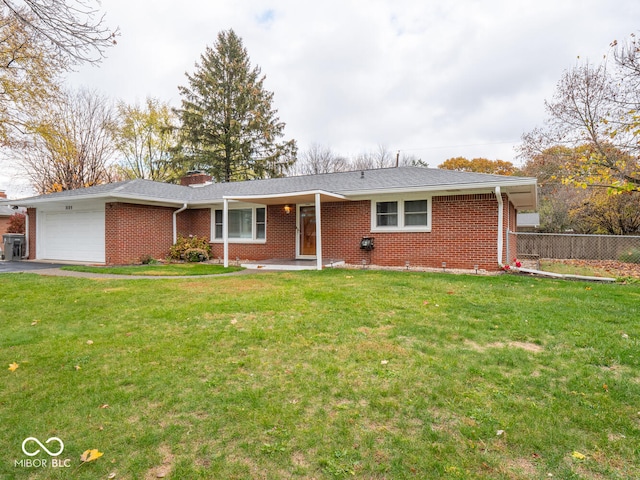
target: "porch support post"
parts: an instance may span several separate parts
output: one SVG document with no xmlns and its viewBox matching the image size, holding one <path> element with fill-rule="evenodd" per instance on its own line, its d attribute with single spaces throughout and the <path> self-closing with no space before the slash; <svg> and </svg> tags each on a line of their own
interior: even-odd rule
<svg viewBox="0 0 640 480">
<path fill-rule="evenodd" d="M 320 193 L 315 193 L 315 206 L 316 228 L 316 248 L 317 266 L 317 270 L 322 270 L 323 267 L 322 250 L 321 219 L 321 208 Z"/>
<path fill-rule="evenodd" d="M 223 226 L 223 250 L 224 266 L 226 269 L 229 265 L 229 260 L 228 229 L 228 199 L 224 197 L 223 210 L 223 220 L 222 218 Z"/>
</svg>

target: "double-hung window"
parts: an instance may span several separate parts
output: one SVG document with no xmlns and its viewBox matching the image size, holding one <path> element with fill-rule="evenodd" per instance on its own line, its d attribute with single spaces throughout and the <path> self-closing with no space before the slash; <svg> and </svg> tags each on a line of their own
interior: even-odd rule
<svg viewBox="0 0 640 480">
<path fill-rule="evenodd" d="M 228 210 L 228 237 L 230 241 L 243 242 L 264 242 L 266 239 L 266 208 L 262 207 L 253 207 L 249 208 L 236 208 Z M 214 212 L 214 239 L 219 241 L 223 240 L 223 209 L 216 209 Z"/>
<path fill-rule="evenodd" d="M 431 227 L 431 198 L 409 198 L 392 198 L 376 200 L 372 200 L 372 231 L 382 232 L 389 231 L 430 231 Z"/>
</svg>

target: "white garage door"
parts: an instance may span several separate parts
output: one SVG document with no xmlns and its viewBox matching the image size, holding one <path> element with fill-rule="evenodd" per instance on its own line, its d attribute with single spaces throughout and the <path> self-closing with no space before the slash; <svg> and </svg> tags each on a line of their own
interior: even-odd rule
<svg viewBox="0 0 640 480">
<path fill-rule="evenodd" d="M 104 208 L 99 210 L 87 211 L 52 212 L 42 212 L 39 226 L 41 230 L 37 241 L 38 257 L 42 259 L 93 262 L 100 263 L 105 262 L 105 215 Z"/>
</svg>

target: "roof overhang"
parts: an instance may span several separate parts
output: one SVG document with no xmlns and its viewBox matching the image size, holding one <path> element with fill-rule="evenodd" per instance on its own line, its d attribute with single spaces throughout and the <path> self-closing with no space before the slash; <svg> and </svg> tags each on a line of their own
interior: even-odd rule
<svg viewBox="0 0 640 480">
<path fill-rule="evenodd" d="M 63 196 L 57 198 L 46 197 L 38 198 L 29 198 L 9 201 L 0 203 L 15 206 L 19 206 L 28 208 L 37 207 L 38 205 L 53 204 L 63 204 L 61 203 L 71 204 L 80 201 L 92 201 L 119 202 L 140 204 L 156 206 L 165 206 L 172 207 L 177 205 L 182 206 L 185 202 L 180 200 L 176 200 L 140 195 L 119 194 L 115 195 L 111 192 L 103 193 L 85 195 Z"/>
<path fill-rule="evenodd" d="M 321 190 L 312 190 L 314 191 L 293 192 L 277 194 L 263 195 L 233 196 L 235 195 L 224 196 L 223 199 L 234 201 L 260 204 L 267 205 L 277 205 L 289 203 L 294 204 L 314 203 L 316 195 L 320 195 L 320 202 L 340 202 L 349 201 L 348 198 L 342 195 Z"/>
<path fill-rule="evenodd" d="M 512 177 L 496 182 L 457 184 L 444 184 L 417 186 L 400 187 L 388 189 L 375 189 L 363 191 L 341 192 L 351 200 L 381 195 L 400 195 L 410 193 L 426 192 L 432 195 L 466 195 L 484 193 L 494 193 L 496 187 L 500 187 L 501 191 L 507 194 L 516 209 L 523 210 L 535 210 L 537 206 L 537 182 L 535 178 L 523 177 Z"/>
</svg>

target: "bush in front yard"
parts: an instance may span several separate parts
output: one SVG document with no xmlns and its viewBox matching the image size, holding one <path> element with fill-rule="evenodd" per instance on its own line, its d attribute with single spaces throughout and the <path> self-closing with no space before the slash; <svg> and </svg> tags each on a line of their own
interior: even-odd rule
<svg viewBox="0 0 640 480">
<path fill-rule="evenodd" d="M 640 249 L 636 248 L 632 248 L 622 253 L 619 257 L 619 261 L 627 263 L 640 263 Z"/>
<path fill-rule="evenodd" d="M 186 250 L 184 254 L 184 260 L 188 262 L 200 262 L 205 261 L 209 259 L 209 254 L 205 250 L 198 248 L 191 248 Z"/>
<path fill-rule="evenodd" d="M 207 260 L 210 258 L 211 252 L 211 248 L 207 239 L 203 237 L 193 236 L 187 237 L 179 236 L 176 243 L 170 248 L 170 258 L 176 260 L 184 260 L 192 262 L 197 262 Z"/>
</svg>

